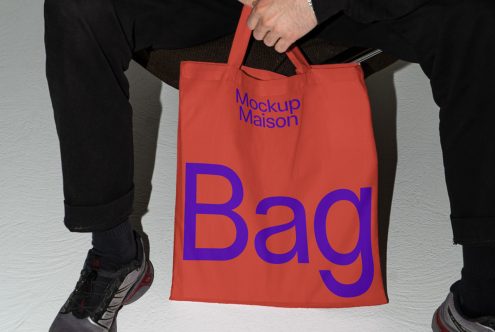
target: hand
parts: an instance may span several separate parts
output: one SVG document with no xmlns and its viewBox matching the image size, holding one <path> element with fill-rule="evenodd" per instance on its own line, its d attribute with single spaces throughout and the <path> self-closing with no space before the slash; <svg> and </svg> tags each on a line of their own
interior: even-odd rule
<svg viewBox="0 0 495 332">
<path fill-rule="evenodd" d="M 266 45 L 270 47 L 274 47 L 277 52 L 283 53 L 296 41 L 315 28 L 317 24 L 317 20 L 313 8 L 308 4 L 307 0 L 258 0 L 254 7 L 248 20 L 248 26 L 253 32 L 254 39 L 263 40 Z M 238 0 L 244 4 L 252 6 L 254 0 Z"/>
</svg>

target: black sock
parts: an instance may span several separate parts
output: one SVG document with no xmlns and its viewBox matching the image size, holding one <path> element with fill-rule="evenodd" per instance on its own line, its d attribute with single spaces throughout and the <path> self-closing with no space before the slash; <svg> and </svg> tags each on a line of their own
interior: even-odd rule
<svg viewBox="0 0 495 332">
<path fill-rule="evenodd" d="M 495 316 L 495 245 L 485 246 L 472 246 L 463 245 L 463 252 L 464 266 L 462 270 L 462 276 L 459 289 L 461 310 L 463 314 L 469 318 L 474 318 L 482 316 Z"/>
<path fill-rule="evenodd" d="M 92 243 L 95 253 L 101 257 L 101 261 L 102 267 L 106 267 L 125 264 L 129 262 L 134 258 L 135 258 L 137 249 L 132 227 L 128 219 L 126 221 L 108 230 L 92 233 Z"/>
</svg>

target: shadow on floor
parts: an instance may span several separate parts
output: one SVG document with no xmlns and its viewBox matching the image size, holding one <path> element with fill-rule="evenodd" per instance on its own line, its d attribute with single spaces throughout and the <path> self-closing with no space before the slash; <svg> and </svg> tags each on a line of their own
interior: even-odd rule
<svg viewBox="0 0 495 332">
<path fill-rule="evenodd" d="M 373 123 L 377 148 L 379 165 L 379 197 L 378 201 L 379 229 L 379 247 L 381 259 L 382 274 L 384 279 L 385 289 L 387 289 L 387 255 L 388 233 L 390 221 L 390 217 L 397 164 L 397 101 L 393 78 L 396 71 L 407 65 L 407 62 L 399 61 L 381 71 L 372 75 L 366 79 L 373 117 Z"/>
</svg>

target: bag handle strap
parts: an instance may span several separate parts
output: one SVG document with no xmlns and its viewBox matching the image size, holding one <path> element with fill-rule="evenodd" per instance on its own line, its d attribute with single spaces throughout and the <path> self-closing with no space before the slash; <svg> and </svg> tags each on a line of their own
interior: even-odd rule
<svg viewBox="0 0 495 332">
<path fill-rule="evenodd" d="M 228 60 L 228 64 L 233 67 L 238 68 L 242 66 L 244 60 L 251 35 L 251 30 L 248 28 L 247 23 L 248 18 L 252 10 L 250 6 L 244 5 L 234 37 Z M 305 73 L 310 67 L 310 65 L 303 54 L 298 47 L 294 45 L 286 51 L 286 55 L 295 67 L 297 73 Z"/>
</svg>

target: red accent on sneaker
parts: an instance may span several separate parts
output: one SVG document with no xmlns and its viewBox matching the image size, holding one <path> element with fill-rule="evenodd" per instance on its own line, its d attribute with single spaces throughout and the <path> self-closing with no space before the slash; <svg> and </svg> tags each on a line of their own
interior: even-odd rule
<svg viewBox="0 0 495 332">
<path fill-rule="evenodd" d="M 449 332 L 449 331 L 445 326 L 441 320 L 439 314 L 438 310 L 437 310 L 435 315 L 437 324 L 440 330 L 440 332 Z"/>
<path fill-rule="evenodd" d="M 79 304 L 79 312 L 82 313 L 84 312 L 85 299 L 82 299 Z"/>
<path fill-rule="evenodd" d="M 123 304 L 127 304 L 141 288 L 146 287 L 150 287 L 153 281 L 153 274 L 152 270 L 151 263 L 148 262 L 146 271 L 145 271 L 144 275 L 138 285 L 128 294 L 127 295 L 123 303 Z"/>
<path fill-rule="evenodd" d="M 97 257 L 96 257 L 91 261 L 91 265 L 90 263 L 92 269 L 94 270 L 98 270 L 100 268 L 101 264 L 100 259 Z"/>
</svg>

